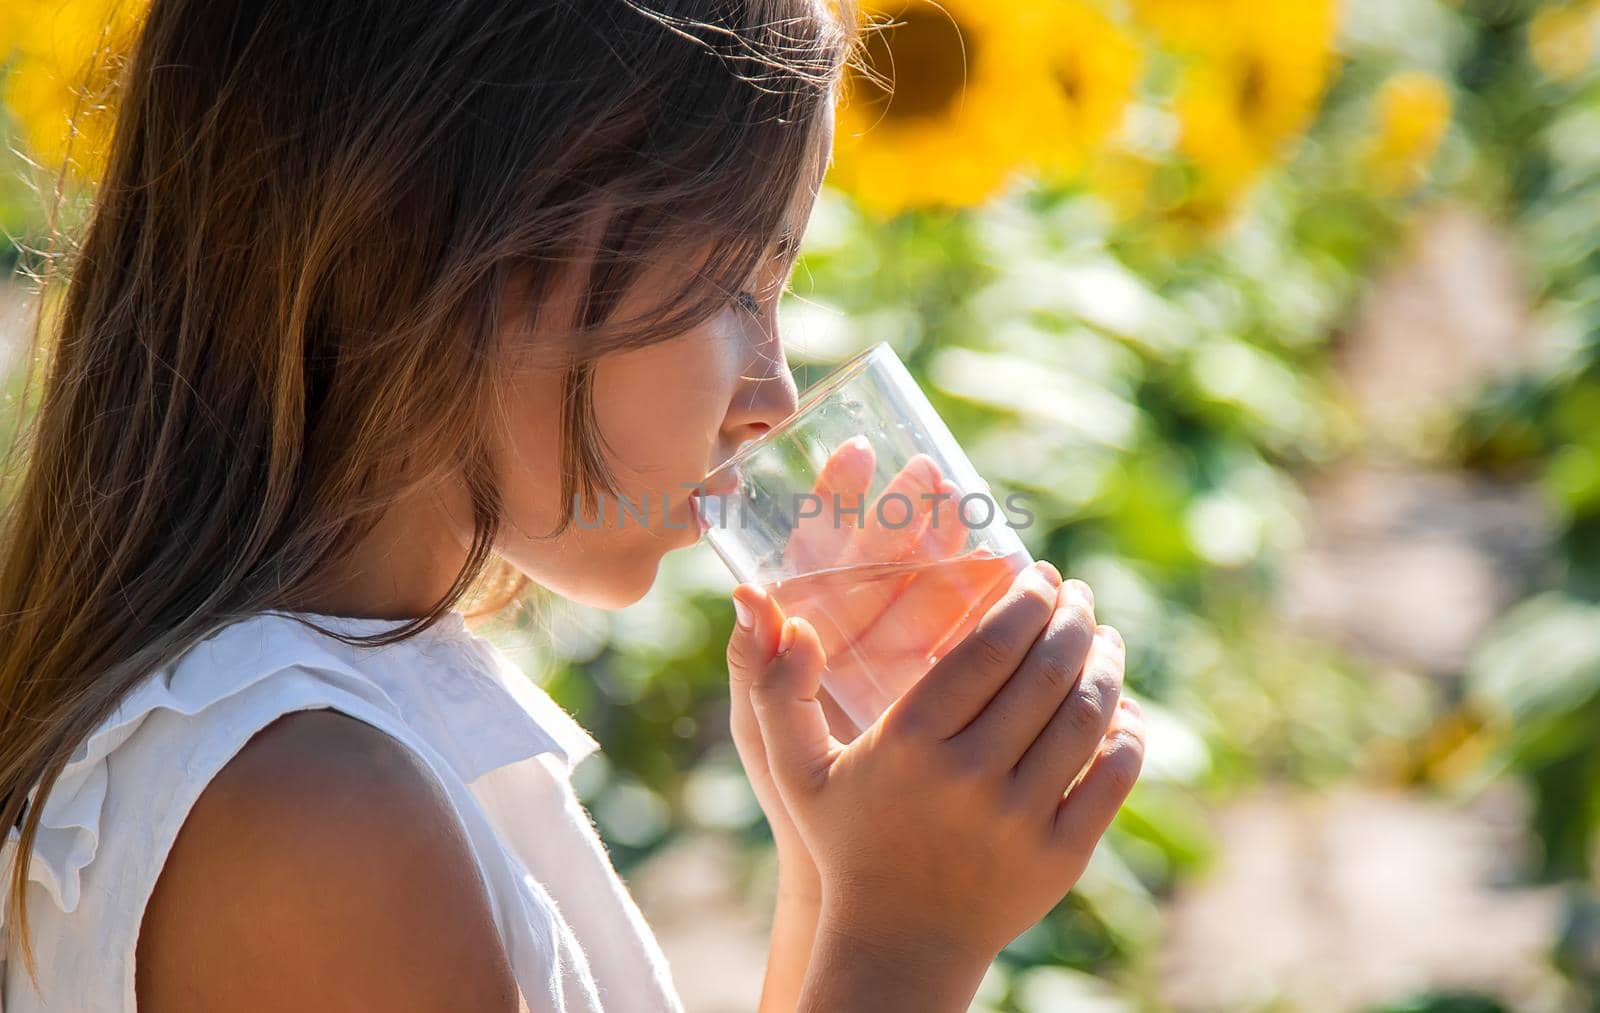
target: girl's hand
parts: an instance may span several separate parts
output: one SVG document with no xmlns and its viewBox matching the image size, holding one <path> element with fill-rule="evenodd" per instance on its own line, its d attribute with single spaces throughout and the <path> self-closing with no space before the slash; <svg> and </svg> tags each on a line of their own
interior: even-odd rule
<svg viewBox="0 0 1600 1013">
<path fill-rule="evenodd" d="M 824 463 L 811 491 L 813 511 L 803 511 L 784 551 L 787 569 L 798 574 L 852 569 L 852 580 L 801 581 L 776 593 L 784 613 L 804 615 L 816 631 L 829 663 L 829 688 L 843 711 L 857 715 L 878 715 L 926 671 L 931 661 L 969 633 L 981 615 L 981 606 L 999 596 L 1027 561 L 1023 555 L 1003 560 L 959 562 L 968 547 L 969 530 L 960 512 L 961 488 L 944 476 L 934 458 L 915 453 L 873 498 L 868 496 L 877 470 L 871 441 L 861 436 L 839 445 Z"/>
<path fill-rule="evenodd" d="M 832 638 L 827 647 L 838 680 L 857 714 L 880 712 L 894 693 L 927 668 L 929 651 L 939 643 L 956 641 L 975 621 L 992 583 L 1010 584 L 1005 566 L 979 574 L 954 570 L 913 572 L 896 579 L 849 582 L 835 599 L 824 587 L 798 600 L 792 591 L 782 607 L 762 587 L 745 583 L 734 590 L 737 626 L 729 641 L 730 731 L 777 843 L 779 873 L 771 943 L 760 1009 L 795 1011 L 811 963 L 821 907 L 820 876 L 773 782 L 748 690 L 775 655 L 784 608 L 803 608 Z M 890 483 L 884 494 L 903 494 L 917 523 L 898 526 L 880 523 L 876 507 L 858 523 L 850 508 L 863 505 L 874 471 L 870 442 L 855 439 L 837 448 L 812 489 L 821 512 L 803 520 L 786 547 L 792 570 L 808 573 L 861 561 L 939 560 L 956 553 L 966 543 L 965 532 L 948 508 L 942 529 L 927 492 L 954 493 L 930 460 L 919 454 Z M 835 740 L 852 741 L 858 727 L 822 688 L 817 694 Z M 872 676 L 862 670 L 870 657 Z"/>
<path fill-rule="evenodd" d="M 759 1007 L 762 1012 L 796 1010 L 811 959 L 821 908 L 821 882 L 817 868 L 785 807 L 773 780 L 749 694 L 757 674 L 772 660 L 783 618 L 774 602 L 756 585 L 740 585 L 735 591 L 736 626 L 728 645 L 727 657 L 730 676 L 730 731 L 741 761 L 774 836 L 778 865 L 777 897 L 773 913 L 772 936 Z M 819 701 L 825 709 L 833 736 L 848 741 L 855 726 L 835 708 L 825 691 L 819 691 Z"/>
<path fill-rule="evenodd" d="M 815 866 L 785 807 L 772 778 L 763 741 L 751 703 L 750 691 L 759 673 L 773 660 L 784 615 L 775 603 L 758 585 L 740 584 L 733 593 L 737 621 L 726 650 L 730 679 L 730 733 L 741 761 L 773 833 L 780 869 L 780 889 L 791 890 L 808 899 L 820 902 L 820 883 Z M 854 737 L 855 726 L 838 708 L 824 689 L 819 689 L 817 699 L 826 716 L 830 734 L 846 743 Z"/>
<path fill-rule="evenodd" d="M 811 492 L 823 506 L 822 514 L 802 519 L 788 543 L 785 556 L 796 572 L 810 572 L 864 560 L 945 557 L 966 539 L 955 518 L 942 515 L 943 528 L 930 527 L 938 503 L 918 494 L 941 488 L 941 476 L 932 460 L 918 454 L 883 492 L 904 494 L 915 510 L 914 523 L 892 528 L 875 522 L 875 511 L 865 510 L 866 524 L 845 523 L 856 516 L 847 510 L 835 517 L 833 497 L 847 508 L 860 504 L 873 476 L 874 455 L 869 440 L 855 439 L 840 445 L 822 468 Z M 742 583 L 732 592 L 737 621 L 726 650 L 730 679 L 730 732 L 753 789 L 774 835 L 784 887 L 814 894 L 819 889 L 815 868 L 774 785 L 748 694 L 757 676 L 773 659 L 785 614 L 763 587 Z M 846 608 L 834 608 L 827 602 L 812 602 L 814 616 L 847 615 L 849 628 L 822 618 L 828 637 L 824 643 L 846 685 L 871 686 L 869 679 L 850 677 L 851 658 L 888 658 L 899 648 L 862 634 L 871 627 L 899 633 L 895 642 L 917 641 L 925 651 L 937 639 L 902 627 L 913 619 L 919 628 L 941 623 L 940 631 L 988 589 L 950 585 L 930 577 L 872 591 L 868 601 L 855 594 Z M 851 742 L 858 729 L 824 687 L 816 695 L 827 717 L 830 733 L 841 742 Z M 947 505 L 940 514 L 953 513 Z"/>
<path fill-rule="evenodd" d="M 808 1007 L 824 1008 L 842 981 L 886 983 L 920 968 L 941 981 L 929 1001 L 962 1009 L 983 970 L 1004 945 L 1054 907 L 1080 877 L 1097 842 L 1132 787 L 1143 761 L 1143 728 L 1136 708 L 1119 703 L 1125 656 L 1121 639 L 1109 627 L 1096 627 L 1089 589 L 1077 580 L 1061 585 L 1053 567 L 1044 562 L 1025 569 L 973 630 L 848 746 L 834 737 L 818 694 L 825 656 L 814 628 L 802 618 L 786 620 L 782 651 L 756 675 L 749 692 L 773 783 L 819 871 L 823 899 L 820 949 L 807 984 Z"/>
</svg>

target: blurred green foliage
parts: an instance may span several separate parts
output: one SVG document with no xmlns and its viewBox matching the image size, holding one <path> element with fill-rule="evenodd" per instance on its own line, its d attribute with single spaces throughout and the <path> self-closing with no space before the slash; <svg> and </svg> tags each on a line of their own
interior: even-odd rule
<svg viewBox="0 0 1600 1013">
<path fill-rule="evenodd" d="M 1147 704 L 1153 746 L 1144 777 L 1079 888 L 1046 920 L 1010 945 L 980 996 L 985 1009 L 1038 1010 L 1077 987 L 1074 970 L 1111 980 L 1129 1000 L 1153 1004 L 1163 900 L 1212 855 L 1207 809 L 1264 781 L 1321 786 L 1359 772 L 1381 742 L 1414 742 L 1442 717 L 1434 707 L 1462 708 L 1490 744 L 1481 776 L 1510 770 L 1533 785 L 1544 875 L 1576 885 L 1568 933 L 1551 948 L 1573 980 L 1594 987 L 1592 879 L 1600 817 L 1600 74 L 1555 80 L 1529 56 L 1528 24 L 1545 6 L 1526 0 L 1367 0 L 1346 5 L 1340 68 L 1316 125 L 1289 163 L 1259 181 L 1242 216 L 1222 230 L 1191 235 L 1152 215 L 1119 216 L 1092 194 L 1065 186 L 1022 185 L 987 207 L 872 220 L 835 191 L 824 190 L 785 311 L 786 343 L 802 384 L 879 339 L 895 346 L 996 491 L 1028 492 L 1037 520 L 1021 533 L 1032 552 L 1093 583 L 1102 620 L 1119 626 L 1130 645 L 1129 685 Z M 1473 203 L 1514 227 L 1536 284 L 1541 325 L 1567 338 L 1537 372 L 1485 389 L 1436 454 L 1456 467 L 1537 482 L 1559 516 L 1561 544 L 1548 587 L 1505 615 L 1469 664 L 1462 702 L 1400 700 L 1338 649 L 1286 630 L 1274 610 L 1288 563 L 1305 543 L 1302 475 L 1358 454 L 1369 439 L 1342 400 L 1334 374 L 1336 339 L 1417 209 L 1439 199 Z M 710 830 L 743 840 L 753 882 L 770 839 L 727 738 L 725 643 L 732 621 L 728 578 L 707 547 L 670 556 L 649 598 L 609 614 L 546 599 L 502 633 L 525 648 L 527 666 L 601 741 L 604 751 L 576 771 L 580 788 L 624 874 L 682 832 Z M 1377 87 L 1398 69 L 1424 69 L 1450 84 L 1457 112 L 1425 187 L 1401 193 L 1375 186 L 1361 157 Z M 37 199 L 16 170 L 0 173 L 0 226 L 26 244 L 41 240 Z M 1399 996 L 1389 1010 L 1493 1010 L 1495 1001 L 1466 995 Z"/>
<path fill-rule="evenodd" d="M 1450 448 L 1467 466 L 1539 482 L 1559 524 L 1559 550 L 1549 569 L 1548 589 L 1506 613 L 1483 643 L 1468 670 L 1468 700 L 1501 730 L 1490 769 L 1517 771 L 1535 790 L 1534 828 L 1542 844 L 1541 871 L 1546 879 L 1575 883 L 1566 933 L 1559 945 L 1566 971 L 1594 991 L 1600 983 L 1593 883 L 1600 852 L 1600 577 L 1600 175 L 1600 79 L 1590 70 L 1558 83 L 1543 75 L 1519 42 L 1540 9 L 1529 3 L 1484 4 L 1481 28 L 1463 62 L 1463 76 L 1484 97 L 1479 125 L 1484 165 L 1496 169 L 1495 190 L 1506 216 L 1520 230 L 1545 330 L 1557 337 L 1556 352 L 1533 373 L 1496 385 L 1461 419 Z"/>
<path fill-rule="evenodd" d="M 1123 629 L 1131 646 L 1129 685 L 1151 703 L 1153 751 L 1146 775 L 1079 889 L 1048 919 L 1009 946 L 983 998 L 993 1009 L 1038 1009 L 1036 968 L 1072 968 L 1115 981 L 1130 1000 L 1155 1004 L 1151 958 L 1162 934 L 1162 898 L 1204 868 L 1212 846 L 1204 814 L 1212 804 L 1266 780 L 1317 786 L 1353 775 L 1381 741 L 1416 742 L 1440 716 L 1435 705 L 1385 697 L 1385 686 L 1336 649 L 1284 631 L 1273 608 L 1287 563 L 1304 542 L 1300 475 L 1359 454 L 1369 438 L 1342 403 L 1333 374 L 1336 339 L 1418 208 L 1438 200 L 1467 201 L 1507 221 L 1525 238 L 1544 306 L 1578 334 L 1568 357 L 1542 375 L 1483 393 L 1437 458 L 1464 468 L 1536 476 L 1564 517 L 1564 589 L 1509 613 L 1469 673 L 1468 708 L 1513 708 L 1512 731 L 1492 741 L 1499 767 L 1528 776 L 1539 800 L 1532 829 L 1545 844 L 1547 874 L 1582 883 L 1592 876 L 1600 771 L 1600 367 L 1593 254 L 1600 218 L 1595 76 L 1556 82 L 1529 58 L 1530 3 L 1350 4 L 1341 69 L 1315 128 L 1290 164 L 1261 181 L 1243 218 L 1221 232 L 1185 242 L 1151 219 L 1119 219 L 1091 195 L 1066 188 L 1023 187 L 985 208 L 871 221 L 838 194 L 823 194 L 788 308 L 786 342 L 804 380 L 875 340 L 889 340 L 909 364 L 984 474 L 1000 488 L 1030 492 L 1039 520 L 1023 533 L 1030 549 L 1094 584 L 1103 619 Z M 722 647 L 731 618 L 714 560 L 673 559 L 647 607 L 600 618 L 591 656 L 548 658 L 557 692 L 596 727 L 613 767 L 590 787 L 603 824 L 610 784 L 640 787 L 660 800 L 658 819 L 612 839 L 625 868 L 681 830 L 708 824 L 691 799 L 701 770 L 737 771 L 724 739 Z M 1459 111 L 1424 189 L 1401 194 L 1374 187 L 1359 156 L 1375 87 L 1397 69 L 1421 67 L 1451 82 Z M 1503 1009 L 1489 997 L 1442 994 L 1397 999 L 1391 1010 Z M 759 814 L 752 804 L 717 812 L 708 822 L 759 841 Z M 642 616 L 676 631 L 666 638 L 640 634 Z"/>
<path fill-rule="evenodd" d="M 1514 713 L 1484 770 L 1507 769 L 1530 778 L 1538 800 L 1533 829 L 1545 845 L 1546 873 L 1581 884 L 1592 876 L 1600 789 L 1600 348 L 1594 236 L 1600 236 L 1600 95 L 1594 75 L 1554 81 L 1531 61 L 1526 30 L 1537 4 L 1444 3 L 1350 4 L 1340 71 L 1314 130 L 1288 165 L 1262 179 L 1240 221 L 1195 241 L 1146 218 L 1120 219 L 1090 194 L 1068 188 L 1021 187 L 986 208 L 869 220 L 839 194 L 823 193 L 786 313 L 786 340 L 803 382 L 872 341 L 887 340 L 901 353 L 984 474 L 999 488 L 1029 492 L 1039 519 L 1023 533 L 1030 549 L 1094 584 L 1103 620 L 1122 628 L 1131 646 L 1129 685 L 1151 704 L 1153 750 L 1146 774 L 1083 883 L 1052 916 L 1009 946 L 982 997 L 993 1009 L 1037 1009 L 1035 968 L 1076 968 L 1116 982 L 1128 999 L 1155 1004 L 1153 954 L 1162 934 L 1162 898 L 1205 867 L 1212 846 L 1204 813 L 1217 802 L 1267 780 L 1318 786 L 1355 774 L 1383 741 L 1416 743 L 1452 704 L 1398 699 L 1337 649 L 1285 631 L 1273 610 L 1287 563 L 1304 543 L 1301 475 L 1359 454 L 1370 438 L 1342 402 L 1333 373 L 1336 345 L 1372 275 L 1392 254 L 1417 209 L 1439 200 L 1467 201 L 1508 222 L 1525 238 L 1542 309 L 1576 335 L 1567 356 L 1540 375 L 1484 391 L 1436 457 L 1460 468 L 1536 477 L 1564 518 L 1562 589 L 1509 613 L 1469 671 L 1466 709 Z M 587 786 L 604 828 L 611 791 L 655 798 L 644 821 L 616 806 L 611 846 L 625 869 L 682 830 L 710 826 L 762 841 L 755 805 L 706 805 L 698 777 L 737 785 L 737 765 L 726 746 L 722 649 L 731 621 L 725 576 L 696 550 L 670 561 L 648 603 L 612 616 L 567 616 L 566 624 L 590 629 L 584 650 L 546 654 L 553 687 L 599 734 L 611 766 Z M 1374 186 L 1359 155 L 1377 85 L 1400 68 L 1423 68 L 1451 83 L 1459 110 L 1425 188 L 1398 194 Z M 1502 1009 L 1492 998 L 1443 994 L 1397 999 L 1391 1010 Z"/>
</svg>

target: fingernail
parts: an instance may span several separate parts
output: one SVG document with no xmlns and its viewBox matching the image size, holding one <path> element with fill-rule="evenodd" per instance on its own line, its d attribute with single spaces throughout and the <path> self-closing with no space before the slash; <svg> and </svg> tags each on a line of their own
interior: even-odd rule
<svg viewBox="0 0 1600 1013">
<path fill-rule="evenodd" d="M 753 629 L 754 615 L 752 607 L 746 603 L 735 593 L 733 597 L 733 603 L 736 615 L 736 621 L 740 629 L 748 630 Z"/>
<path fill-rule="evenodd" d="M 1129 696 L 1124 695 L 1120 697 L 1119 704 L 1136 717 L 1142 716 L 1142 708 L 1137 700 Z"/>
<path fill-rule="evenodd" d="M 1086 583 L 1077 579 L 1072 579 L 1065 582 L 1063 586 L 1068 592 L 1084 605 L 1092 609 L 1094 605 L 1094 599 L 1092 591 Z"/>
<path fill-rule="evenodd" d="M 1098 636 L 1117 647 L 1121 647 L 1125 646 L 1122 638 L 1120 634 L 1114 627 L 1107 625 L 1103 625 L 1098 627 L 1096 632 Z"/>
<path fill-rule="evenodd" d="M 795 628 L 794 619 L 786 619 L 782 625 L 776 656 L 786 655 L 792 645 L 795 634 Z"/>
<path fill-rule="evenodd" d="M 1060 572 L 1054 565 L 1047 560 L 1042 560 L 1035 563 L 1035 567 L 1053 587 L 1060 587 L 1062 580 Z"/>
</svg>

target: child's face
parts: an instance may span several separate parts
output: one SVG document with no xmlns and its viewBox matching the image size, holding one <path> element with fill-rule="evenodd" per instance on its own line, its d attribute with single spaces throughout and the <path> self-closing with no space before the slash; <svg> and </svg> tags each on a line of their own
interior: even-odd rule
<svg viewBox="0 0 1600 1013">
<path fill-rule="evenodd" d="M 551 530 L 560 514 L 560 373 L 546 369 L 521 378 L 506 404 L 505 437 L 497 452 L 507 519 L 499 553 L 537 583 L 571 599 L 604 608 L 619 608 L 640 599 L 653 583 L 660 560 L 668 551 L 694 544 L 700 534 L 689 501 L 693 485 L 738 448 L 791 414 L 797 406 L 797 394 L 776 326 L 776 298 L 793 260 L 775 256 L 758 292 L 772 293 L 755 307 L 735 303 L 698 328 L 667 341 L 602 357 L 595 368 L 595 413 L 621 493 L 635 512 L 621 522 L 618 497 L 606 496 L 604 521 L 573 526 L 555 540 L 532 537 Z M 815 167 L 791 211 L 797 237 L 809 215 L 833 141 L 831 109 L 815 153 Z M 622 302 L 621 317 L 644 310 L 657 294 L 645 282 Z"/>
</svg>

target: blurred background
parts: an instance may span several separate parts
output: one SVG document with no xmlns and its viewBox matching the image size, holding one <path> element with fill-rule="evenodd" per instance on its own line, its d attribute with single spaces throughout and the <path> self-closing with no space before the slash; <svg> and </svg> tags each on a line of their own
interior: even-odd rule
<svg viewBox="0 0 1600 1013">
<path fill-rule="evenodd" d="M 1600 1009 L 1600 296 L 1600 3 L 1517 0 L 946 0 L 867 2 L 875 23 L 841 112 L 834 171 L 817 208 L 784 313 L 785 343 L 802 385 L 868 344 L 885 339 L 906 360 L 996 491 L 1029 493 L 1038 520 L 1022 533 L 1032 552 L 1087 580 L 1131 647 L 1129 682 L 1151 719 L 1145 775 L 1080 885 L 1047 919 L 1012 942 L 983 983 L 975 1010 L 1265 1010 L 1462 1011 Z M 487 630 L 602 741 L 574 778 L 621 870 L 662 939 L 690 1011 L 753 1010 L 763 971 L 773 882 L 770 838 L 727 736 L 725 653 L 732 581 L 705 545 L 672 555 L 646 600 L 613 614 L 551 600 Z M 0 169 L 0 348 L 14 385 L 50 233 L 79 221 L 115 110 L 114 64 L 88 59 L 102 38 L 113 53 L 138 22 L 105 0 L 5 0 L 0 19 L 6 149 Z"/>
</svg>

